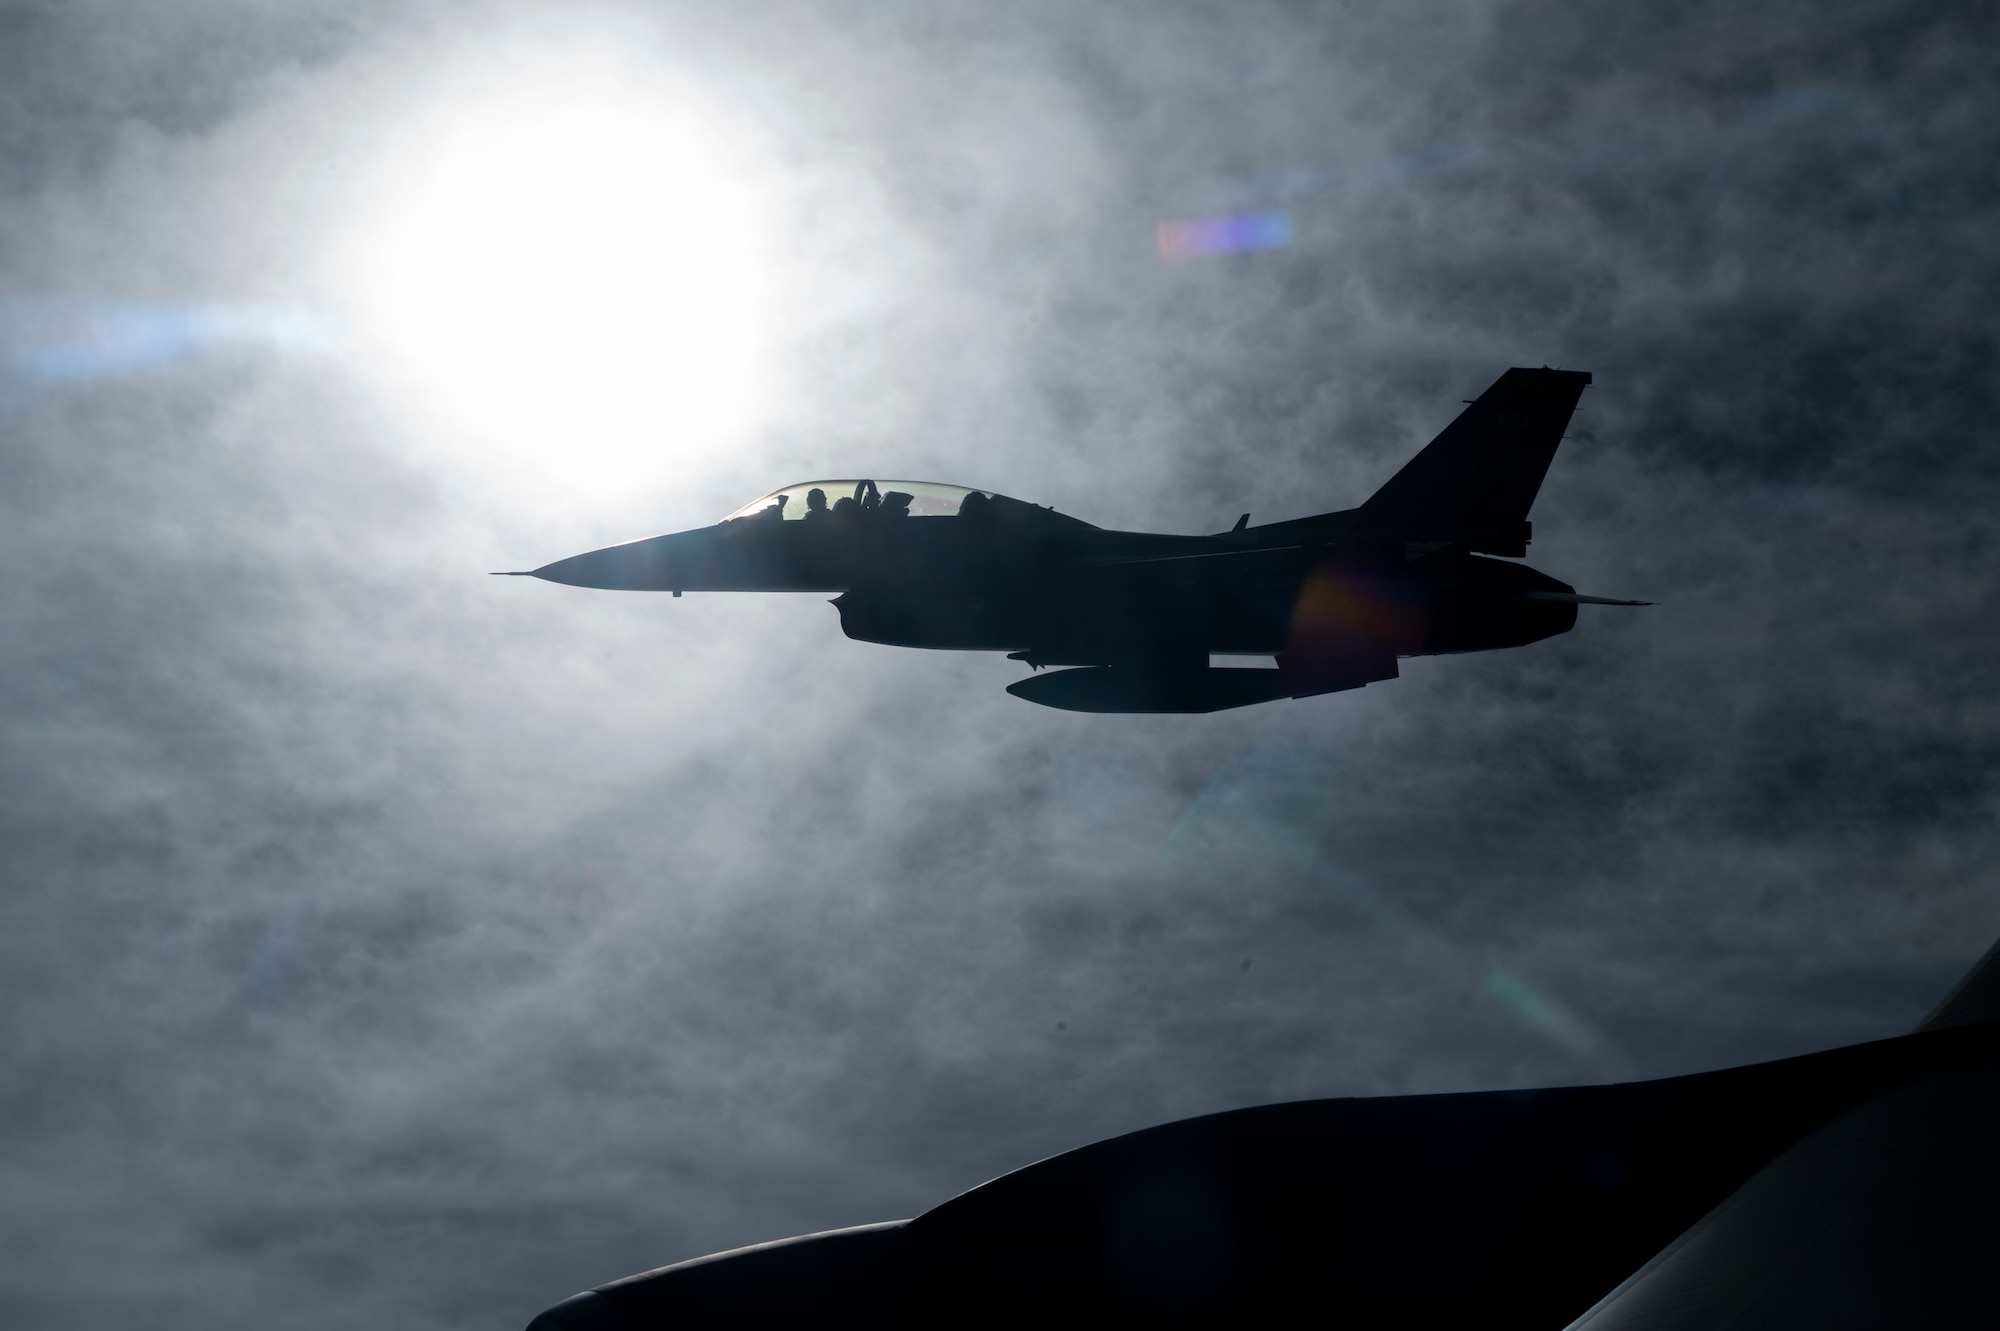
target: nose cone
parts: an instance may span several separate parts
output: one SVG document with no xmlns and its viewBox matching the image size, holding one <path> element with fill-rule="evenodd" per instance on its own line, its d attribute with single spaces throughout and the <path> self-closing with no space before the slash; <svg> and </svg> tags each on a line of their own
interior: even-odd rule
<svg viewBox="0 0 2000 1331">
<path fill-rule="evenodd" d="M 532 576 L 545 580 L 580 587 L 613 590 L 680 590 L 690 585 L 703 532 L 685 532 L 651 538 L 589 552 L 548 564 L 532 571 Z"/>
</svg>

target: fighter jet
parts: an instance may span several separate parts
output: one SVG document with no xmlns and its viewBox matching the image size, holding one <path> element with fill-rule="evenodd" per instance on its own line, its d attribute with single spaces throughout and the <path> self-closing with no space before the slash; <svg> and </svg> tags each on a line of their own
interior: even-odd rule
<svg viewBox="0 0 2000 1331">
<path fill-rule="evenodd" d="M 1397 677 L 1399 658 L 1517 647 L 1570 630 L 1580 604 L 1643 605 L 1589 595 L 1521 563 L 1532 535 L 1527 515 L 1590 374 L 1514 367 L 1358 508 L 1251 527 L 1247 513 L 1226 533 L 1198 536 L 1113 531 L 987 490 L 925 482 L 859 479 L 801 482 L 762 496 L 713 526 L 600 549 L 518 574 L 581 587 L 623 590 L 833 592 L 844 632 L 853 639 L 905 647 L 1003 652 L 1040 672 L 1008 686 L 1013 695 L 1046 706 L 1089 712 L 1203 712 L 1350 689 Z M 1274 658 L 1276 668 L 1211 667 L 1214 655 Z"/>
<path fill-rule="evenodd" d="M 2000 1314 L 2000 944 L 1912 1034 L 1794 1058 L 1657 1081 L 1567 1088 L 1292 1102 L 1184 1120 L 1086 1146 L 993 1180 L 916 1217 L 743 1248 L 613 1281 L 546 1310 L 528 1331 L 610 1331 L 793 1326 L 1500 1327 L 1563 1331 L 1994 1327 Z"/>
</svg>

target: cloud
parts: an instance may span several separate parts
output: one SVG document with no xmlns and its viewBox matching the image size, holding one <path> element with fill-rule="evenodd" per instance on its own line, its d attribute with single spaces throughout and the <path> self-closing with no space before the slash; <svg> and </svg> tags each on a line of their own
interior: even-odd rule
<svg viewBox="0 0 2000 1331">
<path fill-rule="evenodd" d="M 11 19 L 0 285 L 13 309 L 114 311 L 111 338 L 38 330 L 25 346 L 93 349 L 88 373 L 15 380 L 0 462 L 0 820 L 7 890 L 0 897 L 0 1315 L 75 1326 L 505 1325 L 588 1283 L 728 1245 L 908 1213 L 1036 1156 L 1170 1117 L 1289 1097 L 1443 1090 L 1678 1072 L 1893 1033 L 1913 1023 L 2000 927 L 1995 889 L 1993 303 L 1992 24 L 1974 8 L 1686 9 L 1639 24 L 1625 9 L 1158 7 L 805 6 L 347 9 L 195 3 L 149 14 L 65 5 Z M 1007 698 L 1013 663 L 852 644 L 814 597 L 618 597 L 483 575 L 712 519 L 780 483 L 863 470 L 988 485 L 1107 526 L 1201 532 L 1353 505 L 1510 363 L 1596 373 L 1536 510 L 1532 562 L 1591 593 L 1654 600 L 1519 652 L 1419 660 L 1364 691 L 1204 718 L 1074 717 Z M 580 505 L 423 414 L 369 350 L 262 335 L 342 308 L 339 250 L 412 113 L 547 52 L 606 46 L 740 124 L 783 241 L 770 261 L 785 333 L 762 431 Z M 1256 180 L 1292 180 L 1290 245 L 1163 263 L 1155 228 Z M 1379 183 L 1305 196 L 1298 165 Z"/>
</svg>

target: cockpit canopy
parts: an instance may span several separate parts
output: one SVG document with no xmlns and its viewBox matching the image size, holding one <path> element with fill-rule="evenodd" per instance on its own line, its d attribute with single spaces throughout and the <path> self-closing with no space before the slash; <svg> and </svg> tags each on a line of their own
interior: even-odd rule
<svg viewBox="0 0 2000 1331">
<path fill-rule="evenodd" d="M 728 515 L 723 521 L 775 516 L 784 520 L 803 520 L 813 513 L 856 510 L 925 517 L 953 516 L 968 512 L 994 499 L 994 493 L 945 484 L 899 480 L 838 479 L 803 482 L 768 493 Z"/>
</svg>

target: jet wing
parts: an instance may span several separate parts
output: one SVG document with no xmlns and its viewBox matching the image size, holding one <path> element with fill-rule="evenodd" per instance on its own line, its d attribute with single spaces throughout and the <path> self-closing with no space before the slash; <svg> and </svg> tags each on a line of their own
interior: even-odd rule
<svg viewBox="0 0 2000 1331">
<path fill-rule="evenodd" d="M 1108 556 L 1087 561 L 1089 566 L 1109 568 L 1159 568 L 1164 571 L 1178 568 L 1196 571 L 1252 576 L 1297 571 L 1312 547 L 1295 544 L 1274 546 L 1237 548 L 1157 555 L 1131 556 Z"/>
</svg>

